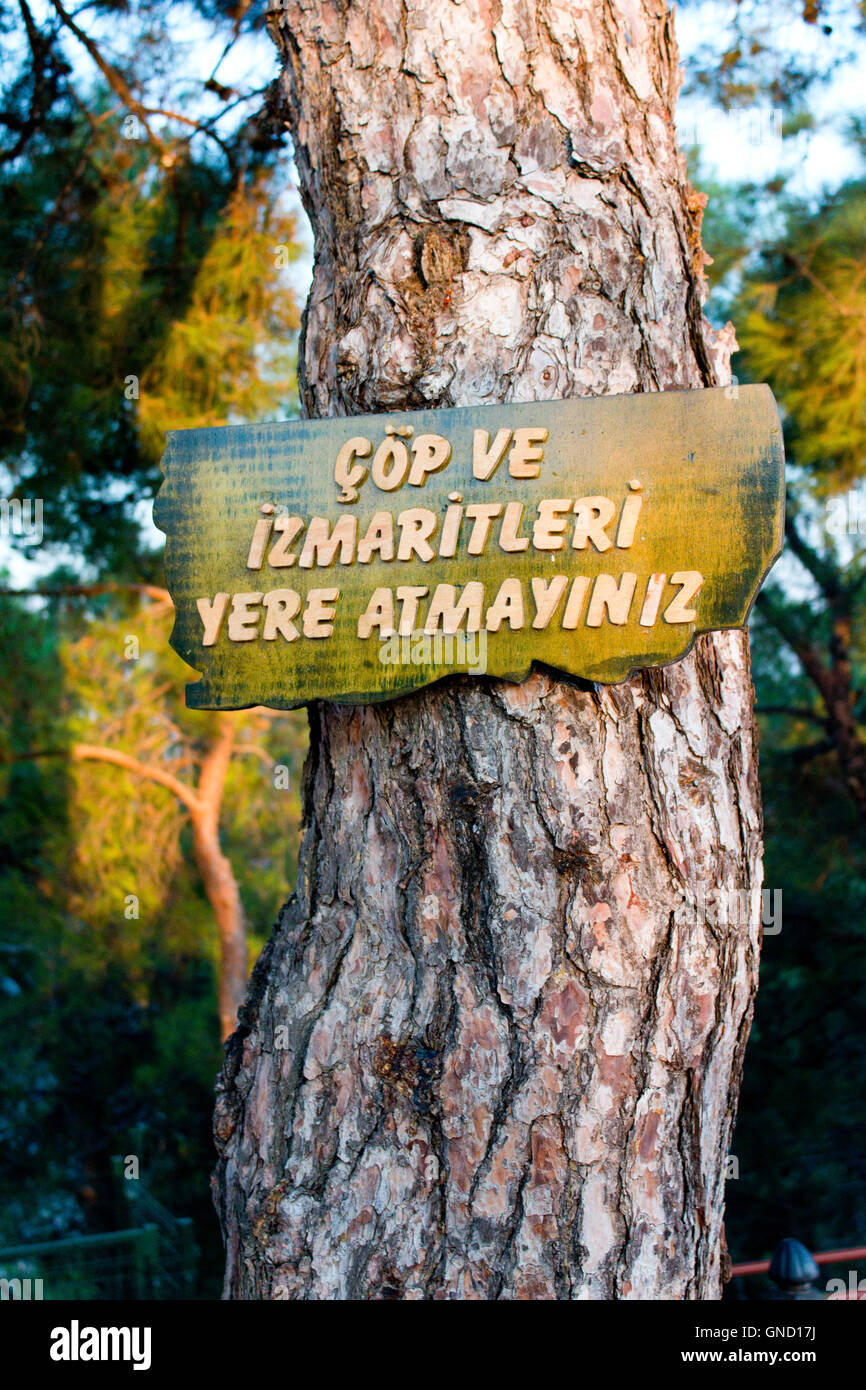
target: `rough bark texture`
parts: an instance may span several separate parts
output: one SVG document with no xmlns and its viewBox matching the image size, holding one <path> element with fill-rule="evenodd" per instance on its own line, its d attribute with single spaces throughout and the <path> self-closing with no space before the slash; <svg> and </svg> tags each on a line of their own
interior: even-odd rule
<svg viewBox="0 0 866 1390">
<path fill-rule="evenodd" d="M 746 636 L 729 632 L 701 640 L 687 660 L 610 689 L 560 683 L 541 671 L 522 685 L 459 679 L 383 707 L 313 709 L 300 883 L 262 957 L 222 1076 L 216 1121 L 220 1160 L 214 1184 L 227 1244 L 226 1296 L 253 1298 L 709 1298 L 719 1296 L 724 1167 L 757 974 L 759 913 L 741 926 L 714 925 L 693 910 L 699 891 L 760 885 L 760 817 Z M 304 195 L 316 230 L 316 261 L 303 345 L 304 401 L 310 414 L 693 387 L 725 381 L 733 334 L 713 336 L 701 317 L 700 199 L 689 190 L 671 119 L 679 75 L 669 13 L 653 0 L 585 5 L 544 0 L 375 0 L 290 4 L 272 16 Z"/>
</svg>

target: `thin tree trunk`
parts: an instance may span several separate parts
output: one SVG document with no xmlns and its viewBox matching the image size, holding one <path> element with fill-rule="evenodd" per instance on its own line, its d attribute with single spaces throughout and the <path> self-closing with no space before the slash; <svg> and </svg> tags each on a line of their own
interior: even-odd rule
<svg viewBox="0 0 866 1390">
<path fill-rule="evenodd" d="M 237 1026 L 238 1012 L 244 1000 L 248 982 L 248 966 L 246 928 L 239 888 L 230 862 L 221 850 L 219 836 L 219 819 L 225 781 L 235 742 L 235 722 L 231 716 L 221 715 L 218 719 L 218 733 L 202 761 L 195 802 L 190 811 L 192 823 L 194 857 L 217 924 L 220 946 L 220 962 L 218 998 L 221 1038 L 227 1039 Z"/>
<path fill-rule="evenodd" d="M 214 1187 L 227 1243 L 226 1296 L 253 1298 L 715 1298 L 720 1290 L 724 1172 L 757 976 L 760 914 L 729 927 L 694 909 L 703 889 L 755 890 L 761 883 L 761 831 L 747 638 L 739 631 L 701 639 L 688 659 L 610 689 L 534 675 L 521 685 L 460 678 L 380 707 L 313 707 L 299 885 L 255 971 L 249 1000 L 228 1051 L 214 1122 L 220 1154 Z M 302 356 L 303 404 L 310 415 L 696 387 L 727 380 L 733 333 L 714 336 L 701 317 L 700 197 L 689 190 L 671 119 L 679 73 L 669 13 L 653 0 L 582 7 L 545 0 L 360 0 L 347 5 L 292 0 L 272 18 L 304 197 L 317 237 Z"/>
</svg>

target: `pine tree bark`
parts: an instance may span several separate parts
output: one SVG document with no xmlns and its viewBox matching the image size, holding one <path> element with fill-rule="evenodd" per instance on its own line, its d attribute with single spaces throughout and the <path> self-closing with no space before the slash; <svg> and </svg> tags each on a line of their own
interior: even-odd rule
<svg viewBox="0 0 866 1390">
<path fill-rule="evenodd" d="M 737 631 L 701 638 L 688 658 L 610 688 L 563 682 L 540 670 L 522 684 L 460 678 L 380 707 L 313 707 L 299 885 L 259 963 L 221 1078 L 215 1126 L 220 1157 L 214 1184 L 227 1246 L 227 1298 L 714 1298 L 720 1294 L 724 1169 L 757 976 L 761 914 L 729 927 L 701 918 L 694 905 L 716 885 L 753 894 L 761 881 L 761 826 L 747 638 Z M 537 0 L 289 0 L 270 20 L 285 65 L 281 81 L 317 250 L 302 349 L 303 406 L 312 415 L 708 386 L 727 380 L 733 331 L 714 336 L 702 316 L 701 197 L 690 190 L 671 119 L 679 80 L 671 17 L 661 0 L 580 5 Z"/>
</svg>

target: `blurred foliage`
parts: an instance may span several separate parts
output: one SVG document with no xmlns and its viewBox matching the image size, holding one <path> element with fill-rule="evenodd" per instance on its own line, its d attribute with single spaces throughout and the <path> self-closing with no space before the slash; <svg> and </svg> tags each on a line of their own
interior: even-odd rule
<svg viewBox="0 0 866 1390">
<path fill-rule="evenodd" d="M 848 486 L 866 470 L 866 236 L 866 182 L 848 184 L 824 201 L 815 213 L 798 205 L 790 210 L 780 243 L 764 249 L 740 297 L 744 310 L 737 318 L 738 336 L 752 379 L 770 381 L 787 418 L 789 449 L 798 464 L 808 469 L 810 485 L 832 490 Z"/>
<path fill-rule="evenodd" d="M 0 309 L 0 448 L 19 495 L 43 498 L 46 536 L 119 573 L 134 573 L 138 529 L 134 512 L 159 486 L 158 462 L 166 429 L 264 417 L 294 408 L 295 386 L 291 364 L 299 313 L 273 248 L 282 245 L 296 255 L 294 216 L 284 210 L 264 170 L 228 188 L 204 161 L 164 168 L 150 147 L 122 138 L 119 117 L 81 131 L 82 158 L 71 186 L 63 190 L 75 155 L 52 150 L 32 166 L 0 175 L 0 268 L 11 289 Z M 45 207 L 63 209 L 46 227 Z"/>
<path fill-rule="evenodd" d="M 765 938 L 755 1019 L 747 1051 L 739 1118 L 732 1146 L 740 1161 L 740 1178 L 728 1185 L 726 1228 L 733 1259 L 750 1259 L 768 1255 L 783 1236 L 794 1234 L 815 1250 L 866 1244 L 866 1103 L 862 1083 L 866 1062 L 866 837 L 832 752 L 804 759 L 801 754 L 816 738 L 808 723 L 764 715 L 761 719 L 761 766 L 765 824 L 765 884 L 782 890 L 782 932 Z M 809 691 L 765 631 L 755 628 L 753 647 L 758 702 L 786 685 L 786 700 L 809 702 Z"/>
<path fill-rule="evenodd" d="M 795 113 L 800 121 L 807 122 L 812 118 L 805 105 L 814 87 L 828 81 L 853 55 L 858 39 L 866 30 L 866 0 L 755 0 L 679 0 L 679 8 L 689 17 L 694 11 L 701 23 L 702 41 L 688 66 L 687 91 L 702 94 L 727 111 L 763 103 Z"/>
<path fill-rule="evenodd" d="M 184 316 L 174 320 L 142 377 L 139 416 L 143 446 L 156 458 L 164 446 L 164 433 L 182 419 L 185 427 L 201 427 L 266 416 L 276 402 L 293 400 L 296 387 L 294 376 L 295 335 L 301 323 L 293 295 L 286 294 L 275 248 L 282 246 L 293 258 L 298 254 L 293 217 L 273 211 L 272 191 L 261 173 L 253 182 L 232 192 L 210 244 L 202 257 Z"/>
<path fill-rule="evenodd" d="M 60 3 L 34 17 L 26 1 L 1 9 L 11 55 L 0 90 L 0 273 L 7 288 L 0 298 L 0 452 L 18 495 L 43 498 L 47 544 L 70 549 L 118 577 L 141 573 L 140 505 L 155 493 L 165 429 L 284 415 L 296 411 L 293 353 L 299 314 L 285 268 L 299 251 L 294 215 L 286 205 L 288 152 L 277 138 L 267 84 L 256 91 L 239 91 L 216 80 L 220 65 L 261 15 L 254 7 L 185 6 L 188 37 L 176 5 L 145 0 L 88 6 L 79 24 Z M 222 37 L 226 50 L 205 81 L 195 49 Z M 273 71 L 273 47 L 263 38 L 266 75 Z M 122 27 L 110 18 L 122 8 Z"/>
<path fill-rule="evenodd" d="M 88 924 L 81 940 L 67 942 L 67 965 L 97 973 L 109 960 L 121 964 L 130 983 L 149 982 L 149 963 L 159 949 L 182 955 L 192 921 L 214 968 L 218 961 L 218 943 L 190 854 L 187 811 L 168 790 L 121 768 L 94 761 L 73 761 L 66 771 L 66 806 L 76 829 L 74 849 L 63 858 L 62 876 L 55 888 L 71 913 Z M 217 715 L 186 710 L 183 684 L 195 676 L 168 646 L 174 612 L 165 604 L 132 603 L 124 615 L 113 595 L 86 624 L 82 633 L 61 647 L 58 654 L 64 674 L 64 696 L 60 707 L 66 739 L 122 749 L 145 763 L 163 767 L 191 787 L 197 785 L 200 761 L 213 740 Z M 303 712 L 271 716 L 266 710 L 237 712 L 235 754 L 230 765 L 223 802 L 223 846 L 237 871 L 252 936 L 250 967 L 264 944 L 275 909 L 294 880 L 300 812 L 299 784 L 307 724 Z M 289 768 L 289 788 L 275 789 L 273 770 L 278 763 Z M 140 918 L 124 918 L 125 895 L 138 897 Z"/>
</svg>

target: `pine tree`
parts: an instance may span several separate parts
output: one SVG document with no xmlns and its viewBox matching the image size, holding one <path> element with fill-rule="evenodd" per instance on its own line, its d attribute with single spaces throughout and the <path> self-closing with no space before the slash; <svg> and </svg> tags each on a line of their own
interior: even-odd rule
<svg viewBox="0 0 866 1390">
<path fill-rule="evenodd" d="M 390 705 L 312 708 L 300 883 L 256 969 L 247 1007 L 229 1049 L 215 1123 L 221 1156 L 216 1182 L 227 1247 L 226 1294 L 246 1298 L 717 1298 L 723 1266 L 723 1172 L 756 982 L 760 922 L 717 928 L 693 912 L 699 889 L 754 890 L 761 883 L 761 831 L 747 637 L 735 631 L 701 639 L 688 659 L 606 690 L 537 672 L 521 685 L 457 678 Z M 679 80 L 671 16 L 651 3 L 580 8 L 517 0 L 492 8 L 433 1 L 337 7 L 290 2 L 270 14 L 305 202 L 317 239 L 299 375 L 305 413 L 315 415 L 708 386 L 726 380 L 732 333 L 713 334 L 702 319 L 701 197 L 688 186 L 671 119 Z"/>
</svg>

